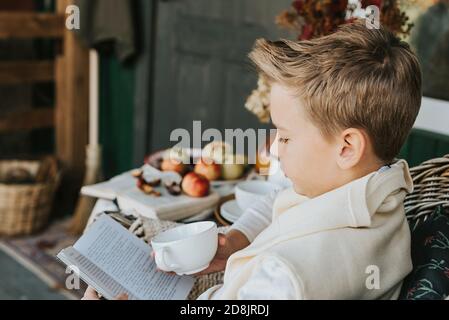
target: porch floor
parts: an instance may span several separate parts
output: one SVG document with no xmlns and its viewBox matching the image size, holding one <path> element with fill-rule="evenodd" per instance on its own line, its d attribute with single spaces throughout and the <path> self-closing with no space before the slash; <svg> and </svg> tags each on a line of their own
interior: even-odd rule
<svg viewBox="0 0 449 320">
<path fill-rule="evenodd" d="M 0 300 L 66 300 L 67 298 L 63 295 L 53 290 L 44 282 L 31 272 L 25 268 L 19 263 L 13 259 L 7 254 L 0 250 Z"/>
</svg>

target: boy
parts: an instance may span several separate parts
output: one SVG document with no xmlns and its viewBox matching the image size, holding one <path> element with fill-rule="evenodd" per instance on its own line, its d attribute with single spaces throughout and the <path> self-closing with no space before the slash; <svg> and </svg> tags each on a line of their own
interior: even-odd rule
<svg viewBox="0 0 449 320">
<path fill-rule="evenodd" d="M 343 27 L 332 35 L 305 42 L 271 42 L 259 40 L 250 56 L 257 67 L 272 83 L 271 102 L 272 121 L 278 130 L 278 137 L 271 151 L 280 158 L 282 170 L 293 181 L 293 188 L 281 192 L 274 202 L 271 223 L 244 249 L 236 252 L 227 261 L 224 286 L 212 288 L 202 295 L 202 299 L 397 299 L 402 281 L 412 268 L 410 253 L 410 234 L 403 207 L 403 198 L 413 188 L 407 165 L 404 161 L 393 163 L 417 117 L 421 103 L 421 74 L 418 61 L 406 43 L 400 41 L 386 30 L 369 30 L 361 21 Z M 255 233 L 245 215 L 232 229 L 241 231 L 251 240 Z M 369 278 L 378 272 L 379 284 L 371 283 Z"/>
<path fill-rule="evenodd" d="M 272 86 L 271 99 L 271 119 L 278 130 L 277 138 L 271 152 L 279 157 L 283 171 L 293 184 L 292 188 L 280 192 L 272 203 L 273 195 L 244 214 L 226 236 L 220 237 L 219 253 L 207 273 L 225 268 L 224 284 L 210 289 L 201 295 L 200 299 L 397 299 L 404 278 L 412 269 L 410 250 L 410 234 L 403 207 L 405 194 L 412 191 L 413 185 L 406 161 L 394 161 L 409 133 L 418 114 L 421 102 L 421 73 L 418 61 L 409 46 L 384 29 L 370 31 L 362 21 L 343 26 L 333 35 L 302 42 L 258 40 L 250 56 L 260 72 L 270 80 Z"/>
</svg>

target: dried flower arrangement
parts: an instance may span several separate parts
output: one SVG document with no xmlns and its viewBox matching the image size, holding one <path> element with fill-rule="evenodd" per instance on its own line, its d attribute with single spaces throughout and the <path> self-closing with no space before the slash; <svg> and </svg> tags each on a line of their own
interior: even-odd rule
<svg viewBox="0 0 449 320">
<path fill-rule="evenodd" d="M 361 0 L 357 1 L 339 0 L 295 0 L 289 10 L 286 10 L 276 17 L 276 24 L 283 28 L 293 31 L 298 35 L 298 40 L 305 40 L 329 34 L 335 31 L 339 25 L 354 22 L 357 18 L 357 12 L 369 6 L 373 5 L 378 7 L 380 11 L 380 23 L 399 36 L 405 36 L 409 34 L 413 24 L 409 23 L 409 19 L 405 13 L 401 10 L 401 2 L 397 0 Z M 247 109 L 256 115 L 261 122 L 268 123 L 270 119 L 269 100 L 270 87 L 267 81 L 259 75 L 258 88 L 252 92 L 245 105 Z"/>
</svg>

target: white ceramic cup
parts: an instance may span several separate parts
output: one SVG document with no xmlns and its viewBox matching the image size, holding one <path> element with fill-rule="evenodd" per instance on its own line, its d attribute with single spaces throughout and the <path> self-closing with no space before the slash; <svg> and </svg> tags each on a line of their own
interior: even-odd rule
<svg viewBox="0 0 449 320">
<path fill-rule="evenodd" d="M 167 272 L 174 272 L 180 275 L 188 275 L 197 273 L 207 268 L 214 257 L 218 247 L 218 229 L 216 223 L 208 221 L 204 221 L 185 225 L 168 230 L 157 235 L 151 242 L 152 247 L 155 253 L 156 264 L 160 270 Z"/>
<path fill-rule="evenodd" d="M 280 187 L 275 184 L 269 182 L 263 181 L 258 181 L 247 181 L 237 184 L 235 188 L 235 194 L 238 205 L 243 211 L 245 211 L 256 202 L 260 200 L 267 195 L 276 190 L 280 190 Z"/>
</svg>

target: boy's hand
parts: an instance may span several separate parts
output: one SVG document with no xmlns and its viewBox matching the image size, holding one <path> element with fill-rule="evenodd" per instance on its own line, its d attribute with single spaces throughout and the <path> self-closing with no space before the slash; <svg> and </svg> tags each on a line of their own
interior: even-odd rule
<svg viewBox="0 0 449 320">
<path fill-rule="evenodd" d="M 217 252 L 214 258 L 211 262 L 209 267 L 201 272 L 194 276 L 200 276 L 216 272 L 224 271 L 229 257 L 236 252 L 245 248 L 250 244 L 250 242 L 245 235 L 241 232 L 237 230 L 231 230 L 225 235 L 223 234 L 219 234 L 218 243 L 218 247 Z"/>
<path fill-rule="evenodd" d="M 234 248 L 232 241 L 228 236 L 223 234 L 219 234 L 218 239 L 218 247 L 217 252 L 215 256 L 211 262 L 208 268 L 204 270 L 199 273 L 195 274 L 195 276 L 200 276 L 208 274 L 225 270 L 226 264 L 228 259 L 234 252 L 239 249 Z"/>
<path fill-rule="evenodd" d="M 91 287 L 88 287 L 82 299 L 80 300 L 100 300 L 100 297 L 99 297 L 97 292 Z M 128 300 L 128 295 L 126 294 L 122 294 L 118 296 L 113 300 Z"/>
<path fill-rule="evenodd" d="M 218 247 L 217 252 L 214 258 L 211 262 L 208 268 L 193 276 L 200 276 L 208 274 L 225 270 L 226 264 L 229 257 L 234 253 L 248 246 L 250 243 L 244 234 L 236 230 L 232 230 L 225 235 L 223 234 L 218 234 Z M 169 274 L 175 275 L 175 272 L 169 272 Z M 155 255 L 153 251 L 153 259 Z"/>
</svg>

